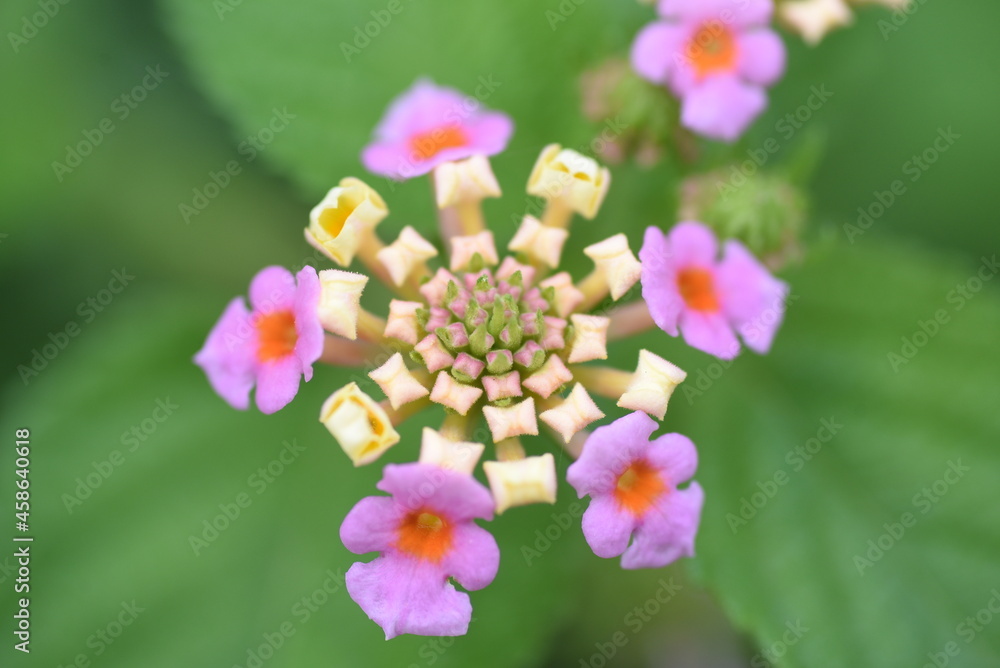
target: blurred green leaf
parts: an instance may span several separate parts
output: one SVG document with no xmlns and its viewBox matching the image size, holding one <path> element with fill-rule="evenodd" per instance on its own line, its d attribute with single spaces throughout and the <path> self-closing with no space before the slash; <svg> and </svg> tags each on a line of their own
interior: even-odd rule
<svg viewBox="0 0 1000 668">
<path fill-rule="evenodd" d="M 354 469 L 317 419 L 321 399 L 345 382 L 345 374 L 322 367 L 289 408 L 273 416 L 233 411 L 212 393 L 200 370 L 188 361 L 222 306 L 146 292 L 75 340 L 26 386 L 7 387 L 2 433 L 30 427 L 33 456 L 32 532 L 36 537 L 31 596 L 35 632 L 31 665 L 69 664 L 80 653 L 105 665 L 157 667 L 244 665 L 269 634 L 277 648 L 264 665 L 535 666 L 552 630 L 571 612 L 583 551 L 569 541 L 556 542 L 542 557 L 529 563 L 518 549 L 561 508 L 537 507 L 506 515 L 487 525 L 504 547 L 500 574 L 488 589 L 472 593 L 475 619 L 467 636 L 456 640 L 404 637 L 388 642 L 334 578 L 358 558 L 344 550 L 338 535 L 340 521 L 358 499 L 374 493 L 381 466 Z M 391 456 L 400 461 L 415 458 L 420 422 L 414 420 Z M 116 627 L 118 614 L 132 601 L 144 611 L 122 631 Z M 13 448 L 4 448 L 3 470 L 13 469 Z M 115 642 L 105 643 L 97 632 L 111 624 Z M 3 476 L 3 498 L 13 496 L 12 476 Z M 12 588 L 3 586 L 3 608 L 10 611 Z M 292 632 L 283 642 L 275 635 L 287 621 Z M 293 442 L 303 450 L 296 454 L 279 455 Z M 195 549 L 192 536 L 206 542 Z"/>
<path fill-rule="evenodd" d="M 996 477 L 1000 467 L 996 335 L 1000 327 L 1000 307 L 994 266 L 970 263 L 960 268 L 930 255 L 860 243 L 817 251 L 809 264 L 790 277 L 793 293 L 786 324 L 768 358 L 745 355 L 728 369 L 716 361 L 686 366 L 690 374 L 673 399 L 666 426 L 687 432 L 699 443 L 702 460 L 697 477 L 708 490 L 696 565 L 736 623 L 752 631 L 761 648 L 775 648 L 762 658 L 784 666 L 922 665 L 953 641 L 960 654 L 949 666 L 988 666 L 1000 653 L 1000 635 L 992 628 L 978 634 L 962 624 L 990 604 L 997 607 L 1000 508 L 996 503 Z M 961 284 L 976 290 L 979 272 L 992 278 L 967 300 L 954 290 Z M 800 623 L 807 631 L 800 638 L 788 630 Z"/>
</svg>

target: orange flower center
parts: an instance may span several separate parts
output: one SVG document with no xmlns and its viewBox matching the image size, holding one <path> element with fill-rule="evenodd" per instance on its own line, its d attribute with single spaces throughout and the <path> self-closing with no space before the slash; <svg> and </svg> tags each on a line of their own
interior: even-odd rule
<svg viewBox="0 0 1000 668">
<path fill-rule="evenodd" d="M 713 275 L 707 270 L 696 268 L 688 268 L 680 271 L 678 275 L 678 289 L 687 306 L 695 310 L 712 312 L 720 310 L 719 304 L 715 289 Z"/>
<path fill-rule="evenodd" d="M 255 324 L 258 334 L 258 342 L 257 357 L 259 362 L 267 362 L 282 358 L 293 352 L 298 338 L 295 326 L 294 314 L 290 311 L 280 311 L 260 317 Z"/>
<path fill-rule="evenodd" d="M 688 43 L 687 52 L 698 79 L 702 79 L 710 75 L 721 72 L 730 72 L 735 68 L 737 57 L 737 45 L 733 33 L 718 21 L 712 21 L 701 26 Z"/>
<path fill-rule="evenodd" d="M 413 135 L 410 139 L 410 146 L 415 159 L 423 161 L 430 159 L 445 149 L 463 147 L 468 144 L 468 137 L 462 128 L 456 123 Z"/>
<path fill-rule="evenodd" d="M 420 559 L 438 563 L 450 549 L 452 542 L 452 530 L 446 521 L 439 516 L 429 512 L 421 510 L 410 513 L 403 520 L 397 530 L 397 536 L 396 547 L 400 550 Z"/>
<path fill-rule="evenodd" d="M 635 462 L 619 477 L 616 489 L 614 493 L 620 505 L 637 516 L 643 515 L 666 490 L 666 486 L 659 472 L 646 461 L 640 460 Z"/>
</svg>

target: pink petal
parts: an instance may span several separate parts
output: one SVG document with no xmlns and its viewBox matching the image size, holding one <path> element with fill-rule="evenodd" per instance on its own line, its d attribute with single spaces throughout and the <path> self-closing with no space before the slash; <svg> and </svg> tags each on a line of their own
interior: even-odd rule
<svg viewBox="0 0 1000 668">
<path fill-rule="evenodd" d="M 586 541 L 596 555 L 603 558 L 610 558 L 618 556 L 625 552 L 635 526 L 634 516 L 620 509 L 617 501 L 612 494 L 601 494 L 592 499 L 582 518 L 581 525 Z"/>
<path fill-rule="evenodd" d="M 743 245 L 736 241 L 728 241 L 725 246 L 724 257 L 719 268 L 720 290 L 724 311 L 739 331 L 748 348 L 762 354 L 768 351 L 783 320 L 789 285 L 773 277 L 770 273 Z"/>
<path fill-rule="evenodd" d="M 743 27 L 765 25 L 770 22 L 773 11 L 773 0 L 659 0 L 658 11 L 661 16 L 689 22 L 702 23 L 709 20 L 718 20 L 728 25 Z"/>
<path fill-rule="evenodd" d="M 708 269 L 714 266 L 717 259 L 718 247 L 715 234 L 709 227 L 699 222 L 686 221 L 677 223 L 671 230 L 667 239 L 668 245 L 668 252 L 674 265 L 683 268 L 693 265 L 699 267 Z"/>
<path fill-rule="evenodd" d="M 631 50 L 631 60 L 633 67 L 641 76 L 655 83 L 665 83 L 669 80 L 679 61 L 679 57 L 683 54 L 689 30 L 667 22 L 660 21 L 648 25 L 638 33 Z"/>
<path fill-rule="evenodd" d="M 398 526 L 403 514 L 392 498 L 383 496 L 364 497 L 354 506 L 344 519 L 340 528 L 340 537 L 346 548 L 352 552 L 359 554 L 376 551 L 381 552 L 389 550 L 396 540 Z"/>
<path fill-rule="evenodd" d="M 351 597 L 373 621 L 383 628 L 387 640 L 402 634 L 441 636 L 460 636 L 467 632 L 472 613 L 472 606 L 468 595 L 455 590 L 454 586 L 446 582 L 446 576 L 437 566 L 395 554 L 380 557 L 369 563 L 355 563 L 346 574 L 346 586 Z"/>
<path fill-rule="evenodd" d="M 504 113 L 491 111 L 492 112 L 483 112 L 469 118 L 465 125 L 470 141 L 470 151 L 469 156 L 478 154 L 492 156 L 505 150 L 514 131 L 514 125 L 512 119 Z"/>
<path fill-rule="evenodd" d="M 259 312 L 265 315 L 284 310 L 294 309 L 296 293 L 296 284 L 293 275 L 285 268 L 278 266 L 269 266 L 258 272 L 251 282 L 249 293 L 250 304 L 255 314 Z"/>
<path fill-rule="evenodd" d="M 454 579 L 466 589 L 472 591 L 484 588 L 494 580 L 498 571 L 500 558 L 500 551 L 495 539 L 489 532 L 469 521 L 452 528 L 452 549 L 441 565 L 442 570 Z"/>
<path fill-rule="evenodd" d="M 694 443 L 687 437 L 678 433 L 669 433 L 654 440 L 646 456 L 647 460 L 656 468 L 664 474 L 671 485 L 675 486 L 689 480 L 697 470 L 698 456 Z"/>
<path fill-rule="evenodd" d="M 643 521 L 634 534 L 632 543 L 622 556 L 621 568 L 630 569 L 663 567 L 682 557 L 694 556 L 694 545 L 704 500 L 704 493 L 699 483 L 693 482 L 686 489 L 673 491 L 665 496 L 655 509 L 643 517 Z"/>
<path fill-rule="evenodd" d="M 312 364 L 321 357 L 324 341 L 324 331 L 319 319 L 317 310 L 321 293 L 321 285 L 316 270 L 310 266 L 306 266 L 296 275 L 297 283 L 294 312 L 297 339 L 295 347 L 295 354 L 299 361 L 306 381 L 312 378 Z"/>
<path fill-rule="evenodd" d="M 681 115 L 682 124 L 692 130 L 708 137 L 729 142 L 735 141 L 751 123 L 767 107 L 767 97 L 761 87 L 743 82 L 734 76 L 717 76 L 708 79 L 688 91 L 683 100 Z"/>
<path fill-rule="evenodd" d="M 413 463 L 398 465 L 387 465 L 377 488 L 391 494 L 409 511 L 415 511 L 426 507 L 441 515 L 454 524 L 477 518 L 488 520 L 493 518 L 494 506 L 493 498 L 488 490 L 469 475 L 425 464 Z"/>
<path fill-rule="evenodd" d="M 677 267 L 665 235 L 658 228 L 648 227 L 645 233 L 643 245 L 638 254 L 641 264 L 641 281 L 642 295 L 657 326 L 672 336 L 677 336 L 679 319 L 684 308 L 684 303 L 677 286 Z"/>
<path fill-rule="evenodd" d="M 680 330 L 687 344 L 721 359 L 733 359 L 739 354 L 740 345 L 731 325 L 722 313 L 710 313 L 701 311 L 687 310 L 682 316 L 680 324 Z"/>
<path fill-rule="evenodd" d="M 278 359 L 259 364 L 257 368 L 257 387 L 255 395 L 256 404 L 259 410 L 266 414 L 272 414 L 283 408 L 292 401 L 298 391 L 302 375 L 301 363 L 293 354 Z"/>
<path fill-rule="evenodd" d="M 210 332 L 202 349 L 195 355 L 194 360 L 204 371 L 212 387 L 227 403 L 239 410 L 246 410 L 249 405 L 249 394 L 254 384 L 254 353 L 253 348 L 256 343 L 256 333 L 250 321 L 250 314 L 242 297 L 237 297 L 230 301 L 220 318 Z"/>
<path fill-rule="evenodd" d="M 737 67 L 738 71 L 748 82 L 765 86 L 773 85 L 783 74 L 785 69 L 786 53 L 784 45 L 778 34 L 771 30 L 752 30 L 738 36 L 738 45 L 739 59 Z"/>
</svg>

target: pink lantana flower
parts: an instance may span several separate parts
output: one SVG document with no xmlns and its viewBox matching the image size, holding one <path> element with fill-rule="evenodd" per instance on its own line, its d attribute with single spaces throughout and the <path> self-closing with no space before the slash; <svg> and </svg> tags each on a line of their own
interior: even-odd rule
<svg viewBox="0 0 1000 668">
<path fill-rule="evenodd" d="M 386 465 L 378 488 L 392 495 L 367 497 L 358 502 L 345 518 L 340 530 L 341 539 L 348 549 L 358 554 L 378 551 L 380 555 L 371 562 L 354 564 L 346 574 L 346 586 L 351 597 L 384 631 L 387 639 L 403 634 L 446 636 L 464 635 L 471 620 L 472 608 L 468 594 L 456 590 L 448 581 L 451 577 L 467 590 L 480 590 L 494 581 L 499 566 L 499 549 L 492 535 L 474 523 L 474 519 L 492 520 L 495 502 L 489 491 L 470 475 L 428 464 Z"/>
<path fill-rule="evenodd" d="M 681 121 L 684 126 L 705 136 L 733 142 L 768 105 L 764 88 L 774 84 L 783 74 L 785 67 L 785 48 L 777 34 L 768 27 L 773 11 L 773 0 L 660 0 L 658 10 L 662 18 L 642 30 L 634 42 L 631 55 L 633 66 L 640 75 L 655 83 L 665 84 L 682 100 Z"/>
<path fill-rule="evenodd" d="M 312 376 L 312 365 L 322 354 L 324 335 L 317 313 L 321 290 L 319 279 L 314 268 L 306 266 L 295 277 L 285 268 L 273 266 L 261 270 L 250 283 L 249 296 L 252 312 L 248 310 L 243 297 L 236 297 L 228 305 L 193 361 L 204 370 L 213 389 L 234 408 L 244 410 L 248 408 L 250 391 L 256 383 L 256 405 L 264 413 L 274 413 L 288 404 L 296 396 L 302 376 L 307 382 Z"/>
<path fill-rule="evenodd" d="M 477 155 L 491 156 L 504 150 L 513 132 L 513 123 L 506 114 L 482 110 L 480 102 L 476 98 L 465 96 L 453 89 L 438 86 L 428 80 L 420 80 L 393 102 L 377 127 L 375 140 L 362 151 L 362 162 L 369 171 L 392 179 L 403 180 L 426 174 L 439 165 Z"/>
<path fill-rule="evenodd" d="M 714 234 L 707 226 L 697 222 L 681 222 L 666 235 L 655 227 L 647 228 L 639 255 L 642 265 L 642 296 L 657 327 L 676 337 L 679 330 L 688 344 L 722 359 L 733 359 L 741 349 L 736 331 L 750 349 L 762 354 L 769 350 L 783 319 L 789 289 L 787 284 L 775 278 L 739 241 L 726 241 L 722 259 L 717 259 L 718 245 Z"/>
<path fill-rule="evenodd" d="M 692 482 L 683 490 L 676 486 L 690 479 L 697 469 L 697 453 L 691 440 L 680 434 L 666 434 L 653 441 L 648 440 L 657 427 L 657 423 L 645 413 L 634 412 L 594 431 L 585 444 L 581 457 L 567 469 L 567 479 L 581 497 L 590 496 L 591 502 L 582 519 L 582 529 L 587 542 L 597 556 L 608 558 L 622 555 L 621 566 L 626 569 L 663 567 L 682 557 L 692 556 L 704 498 L 703 490 L 697 482 Z"/>
</svg>

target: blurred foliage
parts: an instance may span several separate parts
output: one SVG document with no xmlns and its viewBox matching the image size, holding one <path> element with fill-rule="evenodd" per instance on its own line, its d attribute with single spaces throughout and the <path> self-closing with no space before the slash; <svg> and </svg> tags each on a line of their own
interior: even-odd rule
<svg viewBox="0 0 1000 668">
<path fill-rule="evenodd" d="M 490 0 L 465 4 L 410 1 L 348 65 L 339 47 L 388 3 L 162 1 L 160 5 L 109 1 L 65 5 L 25 44 L 0 58 L 5 87 L 0 272 L 5 290 L 3 434 L 25 423 L 33 429 L 37 545 L 35 609 L 38 653 L 28 665 L 70 663 L 78 652 L 95 655 L 87 640 L 133 599 L 145 610 L 95 666 L 246 665 L 247 653 L 288 619 L 297 631 L 265 665 L 577 665 L 620 630 L 630 638 L 614 665 L 672 665 L 678 645 L 696 637 L 721 647 L 734 642 L 705 596 L 681 576 L 686 566 L 633 574 L 590 555 L 575 525 L 529 566 L 522 553 L 572 502 L 571 489 L 561 488 L 559 507 L 518 509 L 491 525 L 505 554 L 499 580 L 473 597 L 476 617 L 471 633 L 443 652 L 427 638 L 404 638 L 387 643 L 341 589 L 304 624 L 292 607 L 352 561 L 336 537 L 340 520 L 356 499 L 372 491 L 377 469 L 351 470 L 315 417 L 322 398 L 346 379 L 343 373 L 322 369 L 293 405 L 273 418 L 229 411 L 188 361 L 222 306 L 264 264 L 318 263 L 300 234 L 310 204 L 343 175 L 358 174 L 384 193 L 391 209 L 386 235 L 408 224 L 432 231 L 433 207 L 425 182 L 391 185 L 363 173 L 357 156 L 388 101 L 421 74 L 472 93 L 483 76 L 501 83 L 485 104 L 512 113 L 518 127 L 510 149 L 493 161 L 506 196 L 486 204 L 501 243 L 528 205 L 521 188 L 540 147 L 552 141 L 583 148 L 600 132 L 579 114 L 578 75 L 626 46 L 653 11 L 630 2 L 584 2 L 552 30 L 546 13 L 560 4 Z M 772 646 L 797 619 L 810 630 L 776 663 L 789 666 L 918 665 L 954 638 L 963 650 L 952 666 L 983 666 L 1000 655 L 995 633 L 982 633 L 969 645 L 955 635 L 956 626 L 985 605 L 996 585 L 997 509 L 990 495 L 997 472 L 996 355 L 991 345 L 1000 322 L 997 288 L 991 284 L 960 312 L 946 298 L 998 245 L 990 194 L 1000 88 L 988 64 L 1000 60 L 1000 48 L 989 32 L 999 16 L 996 4 L 982 0 L 959 7 L 929 1 L 886 41 L 877 26 L 881 10 L 862 11 L 857 24 L 810 50 L 789 35 L 789 75 L 771 91 L 772 107 L 737 147 L 705 146 L 706 166 L 721 167 L 774 139 L 781 147 L 767 167 L 812 172 L 813 249 L 788 277 L 796 296 L 772 356 L 743 356 L 730 368 L 657 334 L 617 351 L 613 362 L 630 367 L 639 344 L 662 350 L 691 374 L 674 398 L 665 428 L 691 434 L 703 454 L 699 478 L 709 492 L 694 572 L 761 649 Z M 673 223 L 678 174 L 667 164 L 649 170 L 622 165 L 598 221 L 578 223 L 564 256 L 576 274 L 589 270 L 578 250 L 615 229 L 638 243 L 644 225 Z M 187 538 L 244 491 L 254 500 L 216 541 L 196 557 Z M 940 308 L 953 319 L 896 374 L 886 358 Z M 672 576 L 685 586 L 680 597 L 634 635 L 626 615 Z M 907 511 L 918 523 L 861 577 L 852 561 Z M 51 164 L 109 116 L 116 128 L 61 182 Z M 908 190 L 851 245 L 843 229 L 898 178 Z M 16 372 L 71 321 L 83 331 L 26 386 Z M 924 515 L 912 499 L 958 458 L 972 470 Z M 259 496 L 247 479 L 294 438 L 307 449 Z M 791 478 L 735 535 L 726 519 L 780 470 Z M 70 514 L 62 500 L 116 449 L 125 462 Z M 845 426 L 800 472 L 794 472 L 785 455 L 815 435 L 825 417 Z M 138 279 L 90 322 L 80 310 L 123 265 Z M 914 182 L 903 166 L 950 126 L 962 137 Z M 180 408 L 133 452 L 121 439 L 167 397 Z M 171 74 L 125 117 L 113 105 L 158 64 Z M 181 211 L 232 160 L 241 171 L 187 223 Z M 241 146 L 284 108 L 296 116 L 252 161 Z M 0 7 L 1 24 L 16 32 L 39 7 L 32 0 L 11 0 Z M 834 94 L 798 130 L 788 119 L 823 85 Z M 819 134 L 829 138 L 814 171 L 800 164 Z M 402 461 L 420 422 L 390 457 Z M 12 594 L 4 582 L 0 603 L 6 611 Z"/>
</svg>

